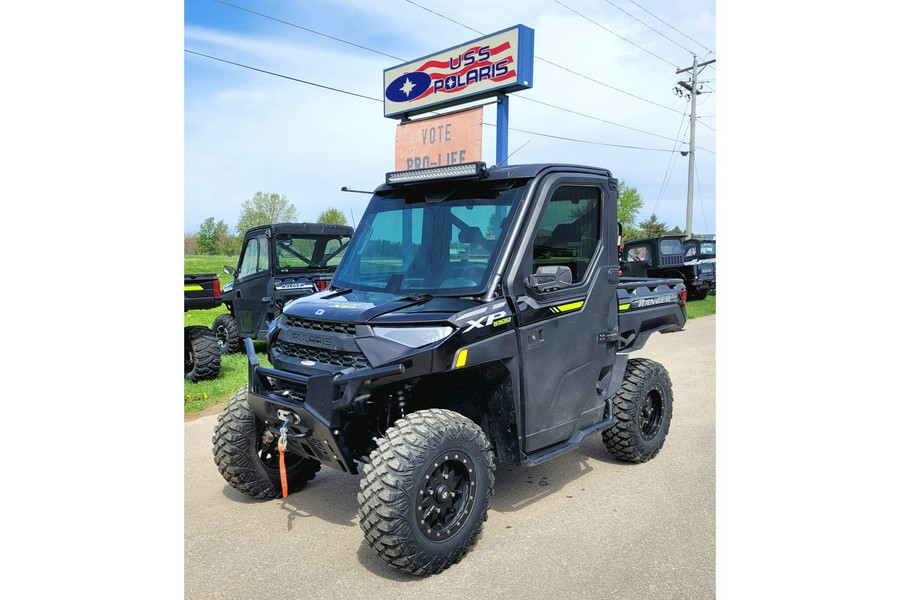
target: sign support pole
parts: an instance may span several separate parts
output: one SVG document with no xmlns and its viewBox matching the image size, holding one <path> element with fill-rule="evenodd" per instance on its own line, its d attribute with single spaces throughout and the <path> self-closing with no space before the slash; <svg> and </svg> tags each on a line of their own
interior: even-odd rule
<svg viewBox="0 0 900 600">
<path fill-rule="evenodd" d="M 508 135 L 509 113 L 509 98 L 507 94 L 498 94 L 497 111 L 496 153 L 497 158 L 496 161 L 497 166 L 504 166 L 508 157 Z"/>
</svg>

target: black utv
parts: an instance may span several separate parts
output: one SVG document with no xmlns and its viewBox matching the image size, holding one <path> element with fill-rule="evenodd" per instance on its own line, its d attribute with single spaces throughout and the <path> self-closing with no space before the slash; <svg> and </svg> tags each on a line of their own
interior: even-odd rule
<svg viewBox="0 0 900 600">
<path fill-rule="evenodd" d="M 620 266 L 624 277 L 654 277 L 679 279 L 684 282 L 690 299 L 703 300 L 715 287 L 715 266 L 709 262 L 686 260 L 683 237 L 678 235 L 666 235 L 662 236 L 633 239 L 624 243 L 621 253 Z"/>
<path fill-rule="evenodd" d="M 254 227 L 245 233 L 237 270 L 227 265 L 224 270 L 235 278 L 223 286 L 222 300 L 229 312 L 215 318 L 212 328 L 223 354 L 235 353 L 242 348 L 242 339 L 264 340 L 270 324 L 290 301 L 326 289 L 347 247 L 354 230 L 351 226 L 313 223 L 279 223 Z"/>
<path fill-rule="evenodd" d="M 640 464 L 658 455 L 674 414 L 672 384 L 664 366 L 649 359 L 627 357 L 655 332 L 679 331 L 685 323 L 685 287 L 681 280 L 620 279 L 617 253 L 617 181 L 607 169 L 559 164 L 486 167 L 482 162 L 387 174 L 386 183 L 377 188 L 328 289 L 291 302 L 269 325 L 267 351 L 272 368 L 261 365 L 250 340 L 245 340 L 249 369 L 249 388 L 234 396 L 220 415 L 212 438 L 213 457 L 223 478 L 238 491 L 253 498 L 278 498 L 301 490 L 324 465 L 340 472 L 362 475 L 358 496 L 360 525 L 369 544 L 382 559 L 404 572 L 421 575 L 438 573 L 458 561 L 475 545 L 489 512 L 496 464 L 536 465 L 574 449 L 590 434 L 600 433 L 607 450 L 622 461 Z"/>
</svg>

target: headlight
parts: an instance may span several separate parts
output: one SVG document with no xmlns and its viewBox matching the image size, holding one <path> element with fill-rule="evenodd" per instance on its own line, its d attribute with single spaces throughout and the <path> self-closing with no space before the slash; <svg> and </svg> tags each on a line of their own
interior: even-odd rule
<svg viewBox="0 0 900 600">
<path fill-rule="evenodd" d="M 385 327 L 373 326 L 373 333 L 377 336 L 382 337 L 407 346 L 415 348 L 421 347 L 443 339 L 447 337 L 453 333 L 453 328 L 448 326 L 428 327 Z"/>
<path fill-rule="evenodd" d="M 222 288 L 222 293 L 227 292 L 232 290 L 233 288 L 234 282 L 233 280 L 224 284 Z"/>
</svg>

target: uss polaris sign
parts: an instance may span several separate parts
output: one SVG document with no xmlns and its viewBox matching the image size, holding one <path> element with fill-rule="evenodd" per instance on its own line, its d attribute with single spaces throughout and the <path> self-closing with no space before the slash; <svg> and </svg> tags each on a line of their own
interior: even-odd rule
<svg viewBox="0 0 900 600">
<path fill-rule="evenodd" d="M 384 70 L 384 116 L 388 118 L 403 118 L 429 111 L 439 107 L 446 107 L 532 87 L 533 65 L 534 31 L 522 25 L 513 27 L 389 69 Z"/>
</svg>

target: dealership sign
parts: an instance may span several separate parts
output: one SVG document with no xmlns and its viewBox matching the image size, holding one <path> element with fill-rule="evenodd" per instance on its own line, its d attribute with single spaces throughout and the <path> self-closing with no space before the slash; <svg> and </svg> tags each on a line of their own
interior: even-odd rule
<svg viewBox="0 0 900 600">
<path fill-rule="evenodd" d="M 513 27 L 467 43 L 388 69 L 384 70 L 384 116 L 388 118 L 404 118 L 442 107 L 451 106 L 532 87 L 533 65 L 534 31 L 522 25 Z"/>
</svg>

